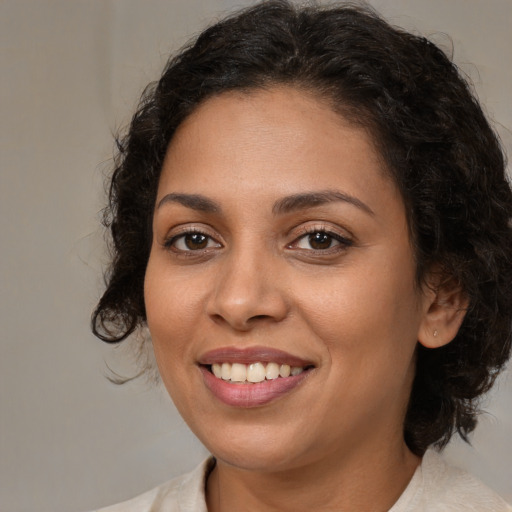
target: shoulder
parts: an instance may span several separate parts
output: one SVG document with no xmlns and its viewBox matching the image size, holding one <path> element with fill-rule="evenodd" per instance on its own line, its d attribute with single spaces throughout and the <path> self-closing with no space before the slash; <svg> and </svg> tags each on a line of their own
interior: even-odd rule
<svg viewBox="0 0 512 512">
<path fill-rule="evenodd" d="M 512 507 L 492 490 L 470 474 L 458 468 L 448 465 L 439 454 L 432 450 L 428 450 L 424 456 L 421 464 L 403 495 L 390 512 L 512 512 Z"/>
<path fill-rule="evenodd" d="M 215 464 L 214 458 L 209 458 L 191 472 L 176 478 L 134 498 L 96 511 L 97 512 L 197 512 L 207 512 L 204 492 L 206 479 L 207 476 Z"/>
</svg>

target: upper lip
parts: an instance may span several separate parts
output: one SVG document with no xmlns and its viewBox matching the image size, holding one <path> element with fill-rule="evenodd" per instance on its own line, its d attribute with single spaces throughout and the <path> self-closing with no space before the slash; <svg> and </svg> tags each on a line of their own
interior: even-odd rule
<svg viewBox="0 0 512 512">
<path fill-rule="evenodd" d="M 300 367 L 313 366 L 312 362 L 283 351 L 269 347 L 259 346 L 241 348 L 235 347 L 224 347 L 208 351 L 200 356 L 198 363 L 204 365 L 210 365 L 216 363 L 222 363 L 226 362 L 233 363 L 251 364 L 257 362 L 265 363 L 272 362 Z"/>
</svg>

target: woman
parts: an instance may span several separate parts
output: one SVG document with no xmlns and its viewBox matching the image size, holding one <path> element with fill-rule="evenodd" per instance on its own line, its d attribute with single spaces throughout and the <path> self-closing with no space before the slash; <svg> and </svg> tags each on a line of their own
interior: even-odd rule
<svg viewBox="0 0 512 512">
<path fill-rule="evenodd" d="M 498 496 L 468 475 L 445 465 L 431 447 L 442 448 L 455 432 L 465 439 L 476 426 L 477 399 L 490 388 L 510 354 L 512 305 L 512 193 L 505 177 L 504 155 L 476 100 L 447 57 L 432 43 L 389 26 L 371 10 L 359 7 L 301 8 L 279 1 L 262 3 L 214 25 L 168 64 L 159 82 L 147 89 L 126 138 L 121 142 L 106 219 L 113 235 L 114 257 L 105 292 L 93 316 L 93 330 L 103 341 L 120 342 L 141 326 L 149 327 L 159 372 L 181 415 L 213 456 L 194 472 L 107 511 L 179 511 L 426 510 L 510 510 Z"/>
</svg>

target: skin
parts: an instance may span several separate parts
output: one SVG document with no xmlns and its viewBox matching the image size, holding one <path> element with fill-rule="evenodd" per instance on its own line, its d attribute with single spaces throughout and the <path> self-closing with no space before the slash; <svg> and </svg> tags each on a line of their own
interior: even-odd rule
<svg viewBox="0 0 512 512">
<path fill-rule="evenodd" d="M 144 283 L 147 318 L 162 379 L 185 421 L 218 460 L 207 482 L 208 511 L 388 510 L 405 488 L 420 460 L 408 450 L 403 438 L 402 427 L 414 372 L 414 354 L 417 341 L 437 347 L 453 338 L 462 318 L 440 304 L 432 287 L 419 288 L 415 281 L 415 266 L 403 202 L 395 184 L 387 176 L 367 131 L 351 125 L 331 110 L 326 102 L 293 88 L 279 87 L 247 93 L 225 93 L 206 101 L 182 123 L 169 146 L 158 189 L 153 225 L 153 242 Z M 268 404 L 250 409 L 229 406 L 216 399 L 205 385 L 197 362 L 205 352 L 222 347 L 248 347 L 271 346 L 312 362 L 315 367 L 297 388 Z M 275 203 L 289 196 L 329 190 L 350 196 L 354 201 L 334 200 L 275 213 Z M 167 194 L 202 195 L 218 207 L 209 212 L 190 202 L 170 199 Z M 306 232 L 332 233 L 327 249 L 313 249 Z M 197 249 L 183 233 L 189 228 L 207 235 L 205 248 Z M 453 302 L 451 295 L 442 304 Z"/>
</svg>

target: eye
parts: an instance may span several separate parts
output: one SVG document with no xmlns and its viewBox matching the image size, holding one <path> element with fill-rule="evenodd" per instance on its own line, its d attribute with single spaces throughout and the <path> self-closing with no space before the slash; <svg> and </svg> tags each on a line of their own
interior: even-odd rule
<svg viewBox="0 0 512 512">
<path fill-rule="evenodd" d="M 165 245 L 177 251 L 187 252 L 196 251 L 200 251 L 216 247 L 221 247 L 221 245 L 208 235 L 201 232 L 192 231 L 173 236 L 167 241 Z"/>
<path fill-rule="evenodd" d="M 303 236 L 298 242 L 297 247 L 305 249 L 311 248 L 315 250 L 323 250 L 331 248 L 333 244 L 337 242 L 334 237 L 329 234 L 325 232 L 320 231 Z"/>
<path fill-rule="evenodd" d="M 336 233 L 322 229 L 313 229 L 308 231 L 296 239 L 290 246 L 291 248 L 314 251 L 328 251 L 331 249 L 343 249 L 353 244 L 352 241 Z"/>
</svg>

